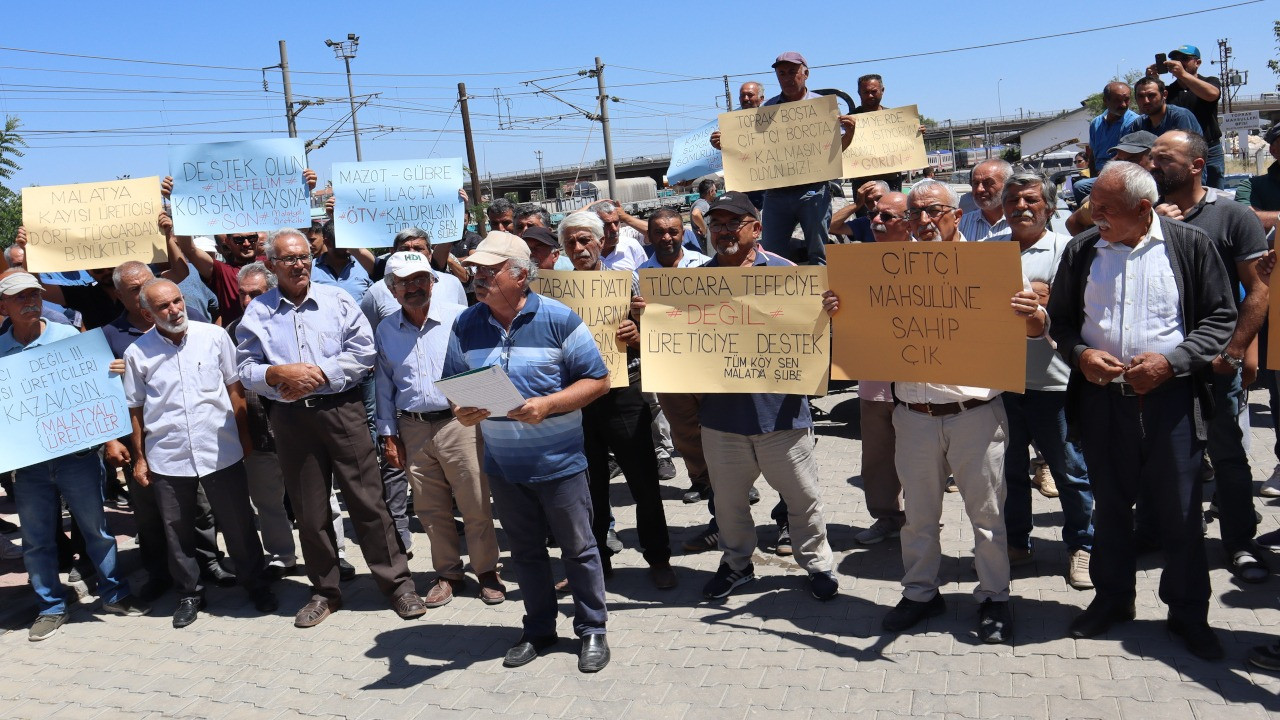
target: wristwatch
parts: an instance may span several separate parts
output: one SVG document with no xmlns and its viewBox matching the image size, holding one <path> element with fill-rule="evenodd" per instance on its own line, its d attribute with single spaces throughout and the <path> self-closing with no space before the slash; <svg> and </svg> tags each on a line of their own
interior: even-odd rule
<svg viewBox="0 0 1280 720">
<path fill-rule="evenodd" d="M 1230 355 L 1225 351 L 1224 351 L 1218 356 L 1230 365 L 1234 370 L 1238 371 L 1242 368 L 1243 362 L 1243 358 L 1237 358 Z"/>
</svg>

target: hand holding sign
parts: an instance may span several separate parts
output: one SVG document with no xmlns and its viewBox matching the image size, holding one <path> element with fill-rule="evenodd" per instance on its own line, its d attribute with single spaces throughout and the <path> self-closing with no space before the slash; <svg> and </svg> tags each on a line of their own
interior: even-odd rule
<svg viewBox="0 0 1280 720">
<path fill-rule="evenodd" d="M 270 139 L 177 146 L 171 148 L 169 156 L 170 175 L 174 178 L 171 203 L 177 233 L 184 236 L 274 229 L 284 226 L 304 226 L 310 224 L 309 186 L 314 184 L 314 172 L 307 176 L 305 153 L 302 141 L 297 139 Z"/>
</svg>

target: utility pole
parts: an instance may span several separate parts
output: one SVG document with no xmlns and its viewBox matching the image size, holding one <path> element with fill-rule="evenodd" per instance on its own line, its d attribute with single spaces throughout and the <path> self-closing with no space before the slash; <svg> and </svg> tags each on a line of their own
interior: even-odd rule
<svg viewBox="0 0 1280 720">
<path fill-rule="evenodd" d="M 1230 90 L 1229 60 L 1231 53 L 1231 49 L 1228 44 L 1229 39 L 1218 39 L 1219 57 L 1218 61 L 1221 92 L 1220 103 L 1220 108 L 1223 113 L 1231 112 L 1232 104 Z"/>
<path fill-rule="evenodd" d="M 600 120 L 602 124 L 605 155 L 608 183 L 609 198 L 617 199 L 616 184 L 616 172 L 613 159 L 609 118 L 607 108 L 609 98 L 606 92 L 603 72 L 604 68 L 600 58 L 595 57 L 595 67 L 593 73 L 598 82 L 600 113 Z"/>
<path fill-rule="evenodd" d="M 543 152 L 540 150 L 535 150 L 534 153 L 538 161 L 539 167 L 540 190 L 541 194 L 541 201 L 546 202 L 546 192 L 543 168 Z"/>
<path fill-rule="evenodd" d="M 349 99 L 353 132 L 357 162 L 362 160 L 360 141 L 350 66 L 350 60 L 356 56 L 359 38 L 355 34 L 349 33 L 346 41 L 340 41 L 326 40 L 326 45 L 334 49 L 335 57 L 344 60 L 349 91 Z"/>
<path fill-rule="evenodd" d="M 465 84 L 460 82 L 458 86 L 460 110 L 462 119 L 468 164 L 471 172 L 471 203 L 479 205 L 482 198 L 480 178 L 476 160 L 468 107 L 468 99 Z M 481 229 L 482 218 L 476 216 L 477 230 Z"/>
<path fill-rule="evenodd" d="M 725 75 L 723 76 L 724 82 L 724 86 L 726 105 L 726 112 L 733 111 L 733 106 L 728 77 L 729 76 Z"/>
<path fill-rule="evenodd" d="M 293 111 L 293 104 L 291 90 L 291 83 L 288 66 L 286 44 L 285 40 L 279 40 L 280 67 L 282 74 L 283 89 L 289 135 L 290 138 L 296 138 L 297 134 L 295 114 Z"/>
</svg>

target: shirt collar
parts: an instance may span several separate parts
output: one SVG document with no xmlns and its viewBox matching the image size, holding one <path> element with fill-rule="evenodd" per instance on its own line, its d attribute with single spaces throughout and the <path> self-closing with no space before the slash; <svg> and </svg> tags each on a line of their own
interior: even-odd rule
<svg viewBox="0 0 1280 720">
<path fill-rule="evenodd" d="M 1147 233 L 1130 251 L 1137 251 L 1153 243 L 1165 241 L 1160 216 L 1155 214 L 1153 210 L 1151 225 Z M 1104 248 L 1116 245 L 1100 237 L 1098 241 L 1094 243 L 1094 248 Z"/>
<path fill-rule="evenodd" d="M 127 312 L 122 312 L 119 316 L 110 322 L 109 325 L 120 332 L 135 336 L 140 336 L 148 332 L 137 328 L 129 321 Z"/>
<path fill-rule="evenodd" d="M 273 308 L 274 312 L 279 313 L 285 305 L 292 307 L 296 310 L 301 309 L 309 304 L 314 309 L 319 309 L 319 305 L 314 293 L 316 286 L 313 281 L 308 287 L 307 293 L 302 302 L 295 305 L 285 297 L 278 287 L 269 291 L 277 294 L 273 301 L 266 300 Z M 268 298 L 265 294 L 262 298 Z"/>
<path fill-rule="evenodd" d="M 1054 233 L 1046 227 L 1042 236 L 1035 243 L 1022 252 L 1043 251 L 1054 251 Z"/>
</svg>

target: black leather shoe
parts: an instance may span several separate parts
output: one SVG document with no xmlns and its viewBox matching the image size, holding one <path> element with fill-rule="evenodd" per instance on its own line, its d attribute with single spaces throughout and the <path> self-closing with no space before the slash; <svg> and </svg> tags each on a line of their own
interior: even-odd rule
<svg viewBox="0 0 1280 720">
<path fill-rule="evenodd" d="M 1190 653 L 1203 660 L 1214 661 L 1223 659 L 1225 654 L 1219 639 L 1213 629 L 1206 622 L 1188 622 L 1179 620 L 1172 616 L 1168 616 L 1167 627 L 1171 633 L 1180 637 Z"/>
<path fill-rule="evenodd" d="M 237 581 L 236 575 L 225 570 L 219 562 L 212 562 L 205 570 L 202 574 L 203 579 L 220 587 L 230 587 L 235 585 Z"/>
<path fill-rule="evenodd" d="M 888 632 L 898 632 L 911 628 L 924 619 L 942 614 L 945 610 L 945 601 L 940 594 L 936 594 L 930 601 L 913 601 L 903 597 L 894 609 L 887 614 L 882 621 L 882 629 Z"/>
<path fill-rule="evenodd" d="M 603 669 L 610 662 L 610 653 L 605 633 L 600 633 L 583 636 L 578 663 L 579 671 L 585 673 L 594 673 Z"/>
<path fill-rule="evenodd" d="M 504 658 L 503 665 L 510 668 L 519 667 L 527 664 L 536 658 L 544 650 L 552 646 L 558 642 L 558 637 L 553 635 L 549 636 L 535 637 L 522 635 L 518 641 L 509 649 Z"/>
<path fill-rule="evenodd" d="M 1110 628 L 1113 623 L 1133 620 L 1135 616 L 1135 609 L 1132 601 L 1117 603 L 1095 597 L 1086 609 L 1072 621 L 1069 627 L 1069 636 L 1076 638 L 1091 638 L 1104 633 Z"/>
<path fill-rule="evenodd" d="M 205 608 L 205 600 L 203 596 L 192 596 L 180 598 L 172 619 L 172 624 L 174 628 L 181 628 L 189 626 L 197 619 L 199 611 Z"/>
<path fill-rule="evenodd" d="M 256 610 L 264 614 L 268 614 L 273 613 L 279 609 L 279 602 L 277 597 L 270 589 L 265 589 L 255 594 L 251 597 L 253 603 Z"/>
<path fill-rule="evenodd" d="M 340 558 L 338 562 L 340 579 L 341 582 L 347 582 L 353 580 L 356 576 L 356 568 L 343 558 Z"/>
</svg>

